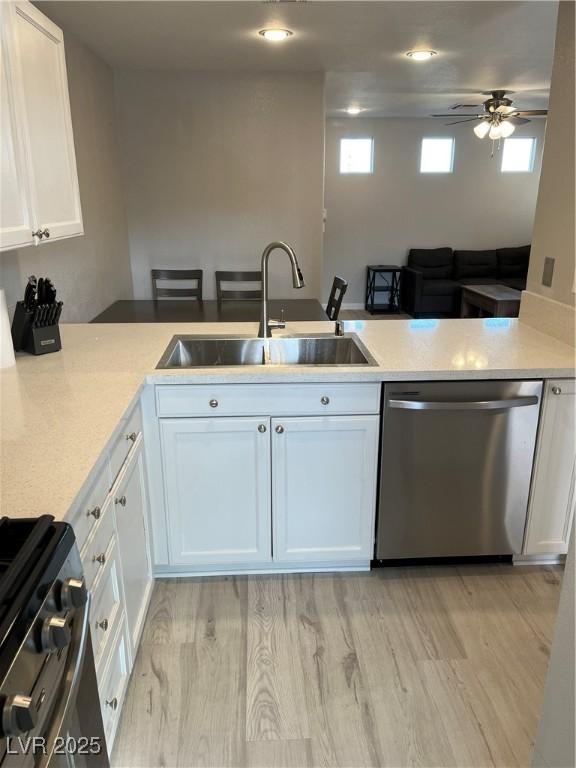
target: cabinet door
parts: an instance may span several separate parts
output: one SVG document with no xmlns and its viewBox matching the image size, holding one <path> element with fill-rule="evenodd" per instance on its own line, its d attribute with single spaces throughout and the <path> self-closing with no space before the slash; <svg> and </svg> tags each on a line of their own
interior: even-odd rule
<svg viewBox="0 0 576 768">
<path fill-rule="evenodd" d="M 576 453 L 574 427 L 575 421 L 575 382 L 570 380 L 547 381 L 540 423 L 525 541 L 524 554 L 566 554 L 574 510 L 574 494 Z"/>
<path fill-rule="evenodd" d="M 368 562 L 373 557 L 379 416 L 334 416 L 272 419 L 273 458 L 274 560 L 279 562 L 342 563 L 360 561 Z"/>
<path fill-rule="evenodd" d="M 131 658 L 134 659 L 147 609 L 152 582 L 147 531 L 148 515 L 148 499 L 142 448 L 141 435 L 135 444 L 130 456 L 113 490 L 117 534 L 124 587 L 125 605 L 130 642 Z"/>
<path fill-rule="evenodd" d="M 10 3 L 12 35 L 15 43 L 12 57 L 15 68 L 15 80 L 21 92 L 24 115 L 22 133 L 30 171 L 31 206 L 35 229 L 49 229 L 50 240 L 83 234 L 83 229 L 69 99 L 63 37 L 62 31 L 29 2 Z"/>
<path fill-rule="evenodd" d="M 3 3 L 0 7 L 0 43 L 1 47 L 0 56 L 0 186 L 1 194 L 0 217 L 0 249 L 4 250 L 33 244 L 32 232 L 33 228 L 28 199 L 28 191 L 25 185 L 26 175 L 21 133 L 18 129 L 18 114 L 22 115 L 21 106 L 18 101 L 19 95 L 14 86 L 14 74 L 9 54 L 11 49 L 9 16 L 10 8 Z"/>
<path fill-rule="evenodd" d="M 172 565 L 230 565 L 253 562 L 263 563 L 271 560 L 270 435 L 268 418 L 161 419 L 160 424 L 170 558 Z"/>
</svg>

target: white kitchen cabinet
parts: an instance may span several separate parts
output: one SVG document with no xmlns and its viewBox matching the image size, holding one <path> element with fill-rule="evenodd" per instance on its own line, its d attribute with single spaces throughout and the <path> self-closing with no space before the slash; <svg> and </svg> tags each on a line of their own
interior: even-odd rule
<svg viewBox="0 0 576 768">
<path fill-rule="evenodd" d="M 566 554 L 574 512 L 574 492 L 576 469 L 576 450 L 574 429 L 576 410 L 576 389 L 574 380 L 551 380 L 546 383 L 538 437 L 531 494 L 529 506 L 523 555 Z"/>
<path fill-rule="evenodd" d="M 160 419 L 160 428 L 170 563 L 174 565 L 230 565 L 246 563 L 265 563 L 271 561 L 271 528 L 270 421 L 268 417 L 222 417 L 224 418 Z"/>
<path fill-rule="evenodd" d="M 112 490 L 115 511 L 116 527 L 122 571 L 125 605 L 131 656 L 132 662 L 135 657 L 148 605 L 152 581 L 147 532 L 147 523 L 149 515 L 147 490 L 142 449 L 142 436 L 139 434 L 128 458 Z"/>
<path fill-rule="evenodd" d="M 3 190 L 3 207 L 7 211 L 5 220 L 3 215 L 1 248 L 6 249 L 37 242 L 44 242 L 83 234 L 83 226 L 72 127 L 62 31 L 29 2 L 3 3 L 2 14 L 3 42 L 3 77 L 6 81 L 2 139 L 2 181 L 6 177 L 9 182 Z"/>
<path fill-rule="evenodd" d="M 373 555 L 376 477 L 377 469 L 379 416 L 330 416 L 277 418 L 272 420 L 272 457 L 274 527 L 274 560 L 278 562 L 309 563 L 346 563 L 356 561 L 368 562 Z"/>
<path fill-rule="evenodd" d="M 2 201 L 0 208 L 0 247 L 8 249 L 22 247 L 33 243 L 33 224 L 29 202 L 29 193 L 26 187 L 27 174 L 25 170 L 24 150 L 17 120 L 18 105 L 17 100 L 18 95 L 12 86 L 13 78 L 10 71 L 11 63 L 8 54 L 9 50 L 8 41 L 9 27 L 5 22 L 8 11 L 7 5 L 0 5 L 1 34 L 0 77 L 0 164 L 0 185 Z"/>
</svg>

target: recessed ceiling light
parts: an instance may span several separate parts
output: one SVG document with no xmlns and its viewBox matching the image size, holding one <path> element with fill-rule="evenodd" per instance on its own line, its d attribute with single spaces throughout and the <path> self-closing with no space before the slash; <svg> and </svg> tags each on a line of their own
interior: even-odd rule
<svg viewBox="0 0 576 768">
<path fill-rule="evenodd" d="M 267 28 L 259 31 L 259 35 L 260 35 L 269 41 L 275 42 L 279 42 L 285 40 L 289 37 L 293 35 L 293 33 L 291 30 L 280 28 Z"/>
<path fill-rule="evenodd" d="M 406 52 L 406 56 L 416 61 L 424 61 L 428 60 L 437 54 L 437 52 L 433 50 L 415 50 Z"/>
<path fill-rule="evenodd" d="M 347 114 L 352 115 L 350 116 L 355 116 L 359 114 L 363 111 L 360 107 L 356 106 L 351 106 L 346 109 Z"/>
</svg>

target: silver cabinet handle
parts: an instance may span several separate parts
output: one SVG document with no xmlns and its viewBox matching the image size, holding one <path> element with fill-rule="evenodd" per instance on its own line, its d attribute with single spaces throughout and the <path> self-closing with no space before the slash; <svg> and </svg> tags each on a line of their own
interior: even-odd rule
<svg viewBox="0 0 576 768">
<path fill-rule="evenodd" d="M 94 555 L 92 559 L 92 562 L 97 562 L 101 565 L 105 565 L 106 559 L 105 553 L 102 553 L 98 555 Z"/>
<path fill-rule="evenodd" d="M 538 404 L 538 396 L 525 396 L 521 397 L 498 400 L 476 401 L 458 401 L 454 402 L 438 401 L 430 401 L 408 400 L 390 399 L 388 402 L 389 408 L 411 410 L 483 410 L 506 409 L 517 407 L 524 407 Z"/>
<path fill-rule="evenodd" d="M 97 622 L 96 626 L 104 631 L 108 631 L 109 623 L 107 619 Z"/>
<path fill-rule="evenodd" d="M 218 407 L 218 403 L 219 404 L 217 399 L 211 399 L 209 402 L 210 407 L 214 408 Z"/>
<path fill-rule="evenodd" d="M 136 432 L 132 432 L 130 433 L 125 435 L 125 439 L 128 441 L 130 441 L 135 442 L 137 438 L 137 434 Z"/>
<path fill-rule="evenodd" d="M 559 395 L 563 392 L 562 391 L 561 387 L 555 386 L 553 386 L 551 392 L 555 395 Z"/>
<path fill-rule="evenodd" d="M 330 400 L 328 396 L 322 396 L 320 401 L 322 405 L 328 405 L 330 402 Z"/>
<path fill-rule="evenodd" d="M 40 228 L 35 231 L 32 231 L 32 236 L 37 238 L 40 239 L 43 237 L 49 238 L 50 236 L 50 232 L 48 228 L 47 228 L 42 229 Z"/>
<path fill-rule="evenodd" d="M 266 425 L 264 424 L 260 424 L 258 427 L 258 431 L 261 433 L 265 433 L 267 430 Z"/>
<path fill-rule="evenodd" d="M 122 497 L 116 498 L 115 499 L 115 504 L 125 507 L 127 503 L 127 500 L 125 495 L 120 496 Z"/>
<path fill-rule="evenodd" d="M 284 432 L 284 428 L 282 425 L 278 425 L 275 429 L 276 433 L 281 434 Z"/>
<path fill-rule="evenodd" d="M 50 232 L 48 228 L 44 228 L 43 233 L 44 237 L 45 237 L 48 239 L 50 236 Z"/>
<path fill-rule="evenodd" d="M 110 700 L 106 700 L 105 704 L 111 708 L 114 712 L 117 708 L 118 704 L 117 698 L 115 696 L 114 698 Z"/>
<path fill-rule="evenodd" d="M 87 511 L 86 515 L 88 516 L 92 516 L 97 520 L 100 518 L 101 514 L 101 509 L 98 505 L 92 509 Z"/>
</svg>

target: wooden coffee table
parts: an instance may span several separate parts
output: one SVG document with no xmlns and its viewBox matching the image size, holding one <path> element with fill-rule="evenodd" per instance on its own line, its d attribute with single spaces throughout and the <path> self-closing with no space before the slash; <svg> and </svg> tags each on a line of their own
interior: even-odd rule
<svg viewBox="0 0 576 768">
<path fill-rule="evenodd" d="M 491 317 L 517 317 L 519 313 L 521 291 L 499 284 L 482 285 L 464 286 L 462 292 L 460 317 L 464 318 L 493 316 Z"/>
</svg>

